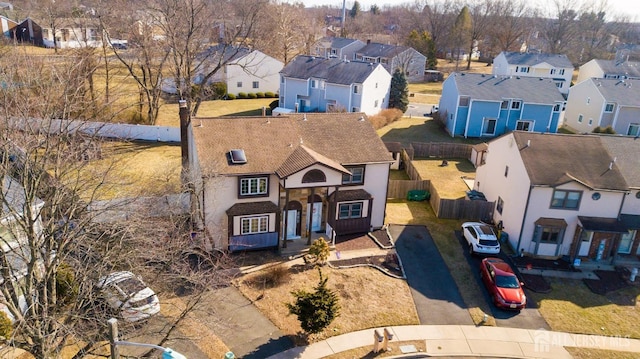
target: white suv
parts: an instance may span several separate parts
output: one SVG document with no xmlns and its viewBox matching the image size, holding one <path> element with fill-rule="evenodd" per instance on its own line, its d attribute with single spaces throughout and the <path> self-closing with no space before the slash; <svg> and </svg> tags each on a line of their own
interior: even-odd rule
<svg viewBox="0 0 640 359">
<path fill-rule="evenodd" d="M 158 298 L 153 290 L 148 287 L 139 277 L 128 271 L 114 272 L 100 279 L 97 286 L 100 290 L 104 298 L 111 308 L 118 310 L 125 321 L 134 322 L 146 319 L 160 311 L 160 306 Z"/>
<path fill-rule="evenodd" d="M 500 245 L 496 235 L 491 226 L 485 223 L 479 222 L 466 222 L 462 224 L 462 230 L 463 236 L 467 242 L 470 254 L 498 254 L 500 251 Z"/>
</svg>

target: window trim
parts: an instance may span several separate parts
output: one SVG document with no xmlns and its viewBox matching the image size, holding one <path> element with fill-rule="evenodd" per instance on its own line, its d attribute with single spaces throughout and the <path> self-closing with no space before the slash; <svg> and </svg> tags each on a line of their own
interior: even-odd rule
<svg viewBox="0 0 640 359">
<path fill-rule="evenodd" d="M 484 118 L 483 120 L 481 134 L 483 136 L 491 136 L 495 135 L 497 128 L 497 119 L 493 118 Z M 489 128 L 487 120 L 488 121 L 493 121 L 494 123 L 493 128 L 493 132 L 487 132 L 487 128 Z"/>
<path fill-rule="evenodd" d="M 532 132 L 534 127 L 534 121 L 530 120 L 517 120 L 516 123 L 516 130 L 523 131 Z M 528 124 L 528 129 L 526 130 L 522 129 L 518 129 L 518 126 L 521 124 Z"/>
<path fill-rule="evenodd" d="M 338 220 L 342 220 L 353 219 L 363 218 L 364 208 L 363 202 L 358 201 L 356 202 L 347 202 L 339 203 L 337 212 L 338 216 Z M 345 216 L 343 216 L 343 207 L 347 207 L 346 213 L 347 212 L 349 213 Z M 360 208 L 357 211 L 353 208 L 358 207 Z M 358 216 L 353 214 L 357 212 Z"/>
<path fill-rule="evenodd" d="M 510 109 L 513 110 L 520 110 L 522 106 L 522 101 L 520 100 L 512 100 L 511 103 Z"/>
<path fill-rule="evenodd" d="M 607 113 L 612 113 L 614 109 L 614 103 L 606 103 L 605 106 L 604 112 Z"/>
<path fill-rule="evenodd" d="M 343 174 L 342 177 L 342 184 L 345 185 L 352 185 L 352 186 L 364 184 L 365 178 L 366 166 L 362 165 L 360 166 L 345 166 L 345 168 L 349 170 L 352 174 L 350 175 Z M 356 169 L 361 169 L 360 179 L 359 181 L 355 181 L 353 177 L 353 171 L 351 170 L 358 170 Z"/>
<path fill-rule="evenodd" d="M 259 86 L 259 81 L 253 81 L 252 83 L 252 87 L 253 89 L 257 89 L 261 88 Z"/>
<path fill-rule="evenodd" d="M 267 233 L 269 232 L 269 215 L 254 215 L 250 216 L 240 217 L 240 231 L 241 235 L 249 235 Z M 257 219 L 257 229 L 255 232 L 253 229 L 252 222 Z M 249 230 L 245 231 L 245 222 L 248 222 L 248 229 Z"/>
<path fill-rule="evenodd" d="M 551 209 L 577 210 L 579 210 L 581 202 L 583 191 L 576 190 L 572 190 L 554 189 L 551 199 L 550 206 Z M 576 207 L 567 207 L 568 196 L 573 193 L 577 193 L 579 197 L 576 202 Z M 561 192 L 565 193 L 564 197 L 561 205 L 554 205 L 554 201 L 556 201 L 556 193 L 562 193 Z"/>
<path fill-rule="evenodd" d="M 269 197 L 269 176 L 242 176 L 238 178 L 238 198 Z M 251 192 L 251 188 L 252 186 L 251 181 L 256 180 L 258 181 L 256 185 L 257 191 L 255 192 Z M 259 191 L 260 186 L 260 180 L 265 180 L 265 191 Z M 249 192 L 243 194 L 243 182 L 245 182 L 248 181 L 247 187 Z"/>
</svg>

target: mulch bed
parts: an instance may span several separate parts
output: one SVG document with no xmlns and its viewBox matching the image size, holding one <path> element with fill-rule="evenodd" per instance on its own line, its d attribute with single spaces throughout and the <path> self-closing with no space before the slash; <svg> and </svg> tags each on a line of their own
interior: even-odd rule
<svg viewBox="0 0 640 359">
<path fill-rule="evenodd" d="M 627 279 L 628 277 L 626 268 L 616 268 L 616 271 L 595 270 L 594 272 L 598 277 L 600 279 L 583 279 L 583 281 L 592 292 L 602 295 L 624 288 L 630 285 Z"/>
<path fill-rule="evenodd" d="M 353 258 L 340 260 L 333 260 L 329 261 L 330 265 L 337 268 L 344 267 L 365 266 L 363 265 L 373 266 L 384 272 L 401 278 L 403 274 L 397 255 L 391 252 L 385 255 L 370 256 Z"/>
<path fill-rule="evenodd" d="M 379 248 L 379 246 L 368 234 L 357 234 L 353 235 L 344 235 L 336 237 L 335 246 L 336 250 L 341 251 L 369 249 Z M 381 229 L 370 233 L 383 247 L 390 247 L 393 245 L 386 230 Z"/>
<path fill-rule="evenodd" d="M 548 293 L 552 290 L 550 284 L 542 275 L 521 273 L 520 272 L 520 276 L 525 285 L 525 288 L 532 290 L 533 292 L 542 293 Z"/>
</svg>

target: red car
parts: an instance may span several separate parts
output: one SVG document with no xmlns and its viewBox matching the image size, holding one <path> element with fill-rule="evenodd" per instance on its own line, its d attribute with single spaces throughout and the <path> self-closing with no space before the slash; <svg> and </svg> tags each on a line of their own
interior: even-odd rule
<svg viewBox="0 0 640 359">
<path fill-rule="evenodd" d="M 491 296 L 496 306 L 505 309 L 520 310 L 526 307 L 526 297 L 522 287 L 523 285 L 515 274 L 511 266 L 501 259 L 493 257 L 482 259 L 481 266 L 481 277 Z"/>
</svg>

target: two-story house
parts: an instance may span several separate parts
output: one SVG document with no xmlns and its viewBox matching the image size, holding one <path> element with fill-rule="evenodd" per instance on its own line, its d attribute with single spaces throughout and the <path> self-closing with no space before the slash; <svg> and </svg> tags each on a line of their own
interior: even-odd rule
<svg viewBox="0 0 640 359">
<path fill-rule="evenodd" d="M 202 226 L 208 234 L 214 247 L 232 251 L 279 247 L 286 247 L 288 241 L 306 240 L 313 234 L 321 233 L 330 241 L 343 234 L 366 233 L 384 225 L 389 168 L 393 158 L 363 113 L 298 113 L 273 117 L 227 118 L 193 118 L 188 129 L 188 161 L 195 185 L 195 194 L 192 200 Z"/>
<path fill-rule="evenodd" d="M 370 116 L 376 114 L 388 106 L 391 81 L 391 74 L 380 64 L 346 60 L 335 58 L 324 58 L 302 55 L 297 57 L 283 68 L 280 73 L 279 108 L 286 109 L 296 112 L 363 112 Z"/>
<path fill-rule="evenodd" d="M 637 221 L 640 205 L 640 195 L 636 196 L 637 189 L 631 192 L 626 177 L 637 174 L 638 160 L 637 155 L 626 155 L 626 170 L 620 163 L 621 157 L 616 157 L 615 152 L 624 151 L 624 147 L 611 151 L 616 142 L 606 143 L 603 136 L 549 134 L 515 131 L 489 141 L 485 163 L 477 168 L 474 189 L 483 192 L 487 199 L 496 202 L 492 220 L 501 226 L 508 235 L 509 244 L 518 252 L 537 256 L 558 258 L 564 256 L 594 260 L 603 260 L 616 257 L 618 253 L 628 253 L 638 245 L 636 236 L 620 217 L 621 209 L 633 215 L 630 220 Z M 611 137 L 612 142 L 620 138 Z M 634 179 L 634 187 L 638 185 Z"/>
<path fill-rule="evenodd" d="M 622 58 L 620 59 L 609 60 L 599 59 L 593 59 L 580 66 L 576 82 L 579 83 L 590 78 L 609 79 L 640 79 L 640 62 L 636 61 L 630 61 Z"/>
<path fill-rule="evenodd" d="M 359 61 L 382 64 L 389 73 L 394 73 L 395 69 L 400 69 L 405 75 L 407 82 L 423 82 L 426 66 L 426 56 L 411 47 L 405 46 L 384 44 L 367 41 L 367 45 L 356 51 L 354 60 Z"/>
<path fill-rule="evenodd" d="M 531 53 L 511 52 L 503 51 L 494 58 L 493 63 L 492 74 L 499 76 L 512 76 L 529 77 L 551 79 L 562 94 L 567 94 L 570 87 L 574 69 L 573 65 L 566 55 L 562 54 Z"/>
<path fill-rule="evenodd" d="M 500 135 L 511 130 L 515 130 L 556 133 L 558 127 L 561 113 L 564 105 L 564 98 L 552 80 L 528 77 L 510 76 L 495 76 L 483 74 L 461 73 L 452 73 L 444 82 L 438 113 L 439 118 L 445 125 L 446 131 L 453 137 L 457 136 L 470 137 L 492 137 Z"/>
<path fill-rule="evenodd" d="M 330 58 L 336 58 L 344 60 L 354 60 L 356 51 L 367 45 L 365 43 L 359 40 L 339 37 L 324 37 L 318 40 L 314 46 L 314 53 L 310 55 L 321 57 Z"/>
<path fill-rule="evenodd" d="M 222 66 L 222 69 L 216 72 L 209 82 L 224 82 L 227 86 L 227 93 L 237 95 L 242 92 L 246 93 L 269 92 L 277 93 L 279 89 L 280 72 L 284 66 L 284 63 L 257 50 L 253 50 L 248 48 L 241 48 L 233 46 L 217 45 L 207 50 L 202 56 L 206 57 L 206 61 L 203 61 L 203 66 L 196 79 L 196 83 L 202 79 L 203 74 L 218 66 Z"/>
<path fill-rule="evenodd" d="M 640 79 L 611 79 L 590 78 L 573 86 L 569 92 L 564 119 L 564 124 L 579 133 L 591 133 L 597 127 L 603 128 L 610 127 L 618 134 L 636 137 L 640 135 Z"/>
</svg>

